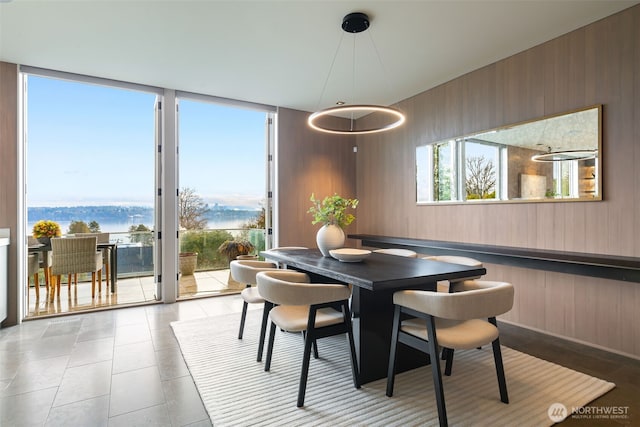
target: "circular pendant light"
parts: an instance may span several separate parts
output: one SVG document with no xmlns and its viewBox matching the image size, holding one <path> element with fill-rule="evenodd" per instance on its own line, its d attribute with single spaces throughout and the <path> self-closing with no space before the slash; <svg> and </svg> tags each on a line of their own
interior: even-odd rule
<svg viewBox="0 0 640 427">
<path fill-rule="evenodd" d="M 357 135 L 379 133 L 394 129 L 402 125 L 406 120 L 405 115 L 398 109 L 386 106 L 366 104 L 346 104 L 341 102 L 336 106 L 330 107 L 311 114 L 308 119 L 308 125 L 316 131 L 333 134 L 348 135 Z M 368 29 L 371 22 L 365 13 L 355 12 L 347 15 L 343 18 L 341 27 L 345 32 L 354 34 L 362 32 Z M 379 123 L 375 126 L 358 129 L 354 124 L 354 119 L 375 113 Z M 348 123 L 348 126 L 341 126 L 337 125 Z M 332 64 L 327 81 L 333 68 Z M 341 117 L 349 120 L 337 120 Z M 355 75 L 352 80 L 355 81 Z"/>
<path fill-rule="evenodd" d="M 598 150 L 567 150 L 565 151 L 561 151 L 549 152 L 532 156 L 531 160 L 539 162 L 552 162 L 574 160 L 586 160 L 595 158 Z"/>
</svg>

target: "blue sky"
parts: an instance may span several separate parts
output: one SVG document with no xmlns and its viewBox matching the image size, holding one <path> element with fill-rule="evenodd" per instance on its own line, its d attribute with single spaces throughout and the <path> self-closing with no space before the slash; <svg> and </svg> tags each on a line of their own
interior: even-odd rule
<svg viewBox="0 0 640 427">
<path fill-rule="evenodd" d="M 27 206 L 55 206 L 113 204 L 152 205 L 154 191 L 154 112 L 155 94 L 139 92 L 29 75 L 27 98 Z M 226 204 L 249 203 L 254 205 L 264 199 L 265 185 L 265 113 L 207 103 L 181 100 L 179 132 L 180 148 L 180 187 L 191 187 L 208 202 Z"/>
</svg>

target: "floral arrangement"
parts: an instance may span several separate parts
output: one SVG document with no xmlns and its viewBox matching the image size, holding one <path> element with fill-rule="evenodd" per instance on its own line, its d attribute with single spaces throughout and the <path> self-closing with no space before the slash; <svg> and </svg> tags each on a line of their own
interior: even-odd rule
<svg viewBox="0 0 640 427">
<path fill-rule="evenodd" d="M 46 238 L 59 237 L 61 234 L 61 229 L 59 224 L 54 221 L 48 220 L 40 220 L 34 224 L 33 229 L 33 238 Z"/>
<path fill-rule="evenodd" d="M 226 255 L 229 261 L 236 259 L 240 255 L 246 255 L 250 253 L 256 249 L 253 244 L 247 240 L 241 239 L 239 240 L 227 240 L 222 243 L 218 248 L 218 252 Z"/>
<path fill-rule="evenodd" d="M 313 205 L 309 208 L 308 213 L 312 214 L 314 218 L 311 224 L 322 223 L 325 225 L 336 225 L 343 229 L 355 220 L 354 214 L 347 214 L 346 211 L 349 208 L 355 209 L 359 203 L 358 199 L 350 199 L 344 198 L 336 194 L 326 197 L 321 201 L 312 193 L 310 200 Z"/>
</svg>

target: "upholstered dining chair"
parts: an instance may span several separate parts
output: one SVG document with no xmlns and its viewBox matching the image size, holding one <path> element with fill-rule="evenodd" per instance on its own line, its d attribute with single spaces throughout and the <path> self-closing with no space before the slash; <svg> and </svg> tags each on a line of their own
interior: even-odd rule
<svg viewBox="0 0 640 427">
<path fill-rule="evenodd" d="M 507 312 L 512 308 L 514 297 L 514 289 L 512 284 L 505 282 L 470 280 L 462 284 L 464 289 L 460 292 L 450 293 L 410 290 L 394 292 L 393 301 L 395 306 L 388 371 L 386 395 L 391 397 L 393 393 L 395 374 L 396 351 L 398 342 L 427 353 L 430 361 L 437 407 L 441 426 L 447 426 L 447 418 L 440 364 L 438 358 L 438 346 L 454 349 L 473 349 L 491 342 L 499 387 L 501 401 L 508 404 L 508 396 L 497 327 L 496 316 Z M 409 319 L 401 320 L 403 315 L 413 316 Z"/>
<path fill-rule="evenodd" d="M 355 387 L 359 389 L 358 370 L 349 305 L 349 298 L 351 294 L 351 286 L 339 284 L 327 284 L 309 283 L 309 277 L 304 273 L 284 270 L 259 272 L 256 277 L 260 294 L 267 300 L 275 304 L 269 314 L 271 325 L 264 371 L 270 371 L 276 327 L 289 332 L 303 332 L 305 339 L 302 366 L 296 407 L 302 407 L 304 403 L 312 345 L 321 338 L 347 333 L 351 357 L 352 379 Z"/>
<path fill-rule="evenodd" d="M 372 252 L 385 254 L 415 258 L 418 256 L 416 252 L 412 250 L 397 248 L 387 248 L 383 249 L 377 249 L 372 251 Z"/>
<path fill-rule="evenodd" d="M 60 294 L 61 275 L 68 275 L 68 283 L 69 295 L 71 295 L 71 289 L 72 275 L 79 273 L 91 273 L 92 277 L 92 298 L 95 298 L 95 294 L 96 274 L 98 277 L 99 292 L 101 292 L 101 277 L 103 262 L 103 254 L 97 250 L 97 236 L 90 236 L 90 237 L 56 238 L 51 238 L 52 254 L 52 283 L 51 287 L 50 298 L 53 299 L 57 291 L 58 298 Z"/>
<path fill-rule="evenodd" d="M 258 272 L 278 269 L 277 265 L 271 262 L 255 260 L 234 260 L 230 262 L 230 272 L 233 279 L 240 283 L 243 283 L 247 286 L 241 291 L 241 296 L 243 300 L 243 305 L 238 336 L 238 339 L 242 339 L 247 312 L 249 304 L 256 304 L 265 303 L 264 299 L 258 292 L 256 278 Z M 262 353 L 266 331 L 266 326 L 268 314 L 268 310 L 266 306 L 263 315 L 263 325 L 261 329 L 258 354 L 258 361 L 261 361 Z"/>
<path fill-rule="evenodd" d="M 30 278 L 33 277 L 36 297 L 36 300 L 39 300 L 40 296 L 39 270 L 40 268 L 39 255 L 38 253 L 28 254 L 27 268 L 28 272 L 27 279 L 27 303 L 29 306 L 29 297 L 30 291 L 29 286 Z"/>
<path fill-rule="evenodd" d="M 421 257 L 424 259 L 450 263 L 457 264 L 474 267 L 481 267 L 484 265 L 480 261 L 469 257 L 449 255 L 441 255 L 437 256 L 429 256 Z M 475 277 L 462 279 L 458 281 L 439 281 L 437 285 L 438 291 L 443 292 L 454 292 L 457 283 L 460 283 L 466 280 L 470 280 L 480 278 L 481 276 Z"/>
</svg>

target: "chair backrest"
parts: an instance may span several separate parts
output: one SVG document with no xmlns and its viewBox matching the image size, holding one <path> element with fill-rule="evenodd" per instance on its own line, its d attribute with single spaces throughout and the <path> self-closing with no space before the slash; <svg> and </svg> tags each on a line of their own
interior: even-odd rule
<svg viewBox="0 0 640 427">
<path fill-rule="evenodd" d="M 39 257 L 37 253 L 33 253 L 28 255 L 28 274 L 29 276 L 37 274 L 39 271 Z"/>
<path fill-rule="evenodd" d="M 378 249 L 373 251 L 373 252 L 386 254 L 400 256 L 415 258 L 417 257 L 417 253 L 414 251 L 406 249 L 394 248 L 389 248 L 385 249 Z"/>
<path fill-rule="evenodd" d="M 423 259 L 456 264 L 475 267 L 481 267 L 483 266 L 482 262 L 472 258 L 468 257 L 447 255 L 442 255 L 438 256 L 429 256 L 423 257 Z"/>
<path fill-rule="evenodd" d="M 309 276 L 305 273 L 283 270 L 276 271 L 266 271 L 258 273 L 256 277 L 258 286 L 258 291 L 263 298 L 275 304 L 282 305 L 312 305 L 345 300 L 349 298 L 351 294 L 351 286 L 339 284 L 327 284 L 309 283 Z"/>
<path fill-rule="evenodd" d="M 97 236 L 91 236 L 87 237 L 61 238 L 51 238 L 52 254 L 52 275 L 88 272 L 97 271 L 96 264 L 97 244 Z"/>
<path fill-rule="evenodd" d="M 90 237 L 94 236 L 97 237 L 97 243 L 109 243 L 110 239 L 110 233 L 105 233 L 101 232 L 99 233 L 77 233 L 73 236 L 76 237 Z"/>
<path fill-rule="evenodd" d="M 230 267 L 231 277 L 239 283 L 248 284 L 256 284 L 256 274 L 262 271 L 272 270 L 277 268 L 277 265 L 271 262 L 254 260 L 234 260 L 230 262 Z"/>
<path fill-rule="evenodd" d="M 460 320 L 494 317 L 507 312 L 513 307 L 514 289 L 512 284 L 505 282 L 474 280 L 468 280 L 463 283 L 464 292 L 446 293 L 426 291 L 417 291 L 409 290 L 395 292 L 393 298 L 394 304 L 442 318 Z"/>
</svg>

